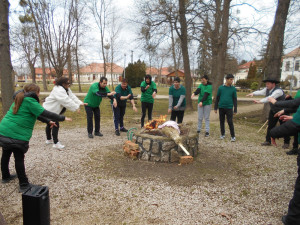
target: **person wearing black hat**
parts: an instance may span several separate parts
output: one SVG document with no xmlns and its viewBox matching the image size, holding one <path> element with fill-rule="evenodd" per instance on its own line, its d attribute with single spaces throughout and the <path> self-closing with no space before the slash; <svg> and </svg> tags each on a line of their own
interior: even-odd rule
<svg viewBox="0 0 300 225">
<path fill-rule="evenodd" d="M 271 146 L 271 141 L 270 130 L 274 128 L 279 120 L 280 124 L 284 123 L 277 117 L 274 117 L 275 114 L 281 110 L 282 110 L 282 108 L 272 105 L 268 100 L 269 97 L 272 97 L 278 101 L 282 101 L 285 100 L 286 95 L 282 89 L 275 84 L 281 83 L 278 80 L 269 78 L 262 81 L 266 84 L 265 88 L 261 90 L 255 91 L 247 95 L 247 97 L 251 97 L 260 95 L 264 95 L 266 97 L 260 100 L 254 100 L 254 103 L 269 103 L 271 107 L 268 118 L 268 127 L 265 142 L 261 143 L 262 146 Z M 289 147 L 290 137 L 285 135 L 284 139 L 284 143 L 283 148 L 288 149 Z"/>
<path fill-rule="evenodd" d="M 226 78 L 226 81 L 224 85 L 219 86 L 215 103 L 214 110 L 216 114 L 219 107 L 219 115 L 221 134 L 220 139 L 224 140 L 225 136 L 225 117 L 226 115 L 228 125 L 229 125 L 231 137 L 231 142 L 235 142 L 236 141 L 234 128 L 233 121 L 233 117 L 237 112 L 237 97 L 236 88 L 232 85 L 234 78 L 235 77 L 231 74 L 227 74 L 225 78 Z"/>
<path fill-rule="evenodd" d="M 186 90 L 184 86 L 180 84 L 180 80 L 181 81 L 179 77 L 175 77 L 173 83 L 173 84 L 169 89 L 169 102 L 168 113 L 172 113 L 171 114 L 170 120 L 175 121 L 177 117 L 177 122 L 178 124 L 182 123 L 184 115 L 184 111 L 186 107 L 186 100 L 185 98 L 186 94 Z"/>
</svg>

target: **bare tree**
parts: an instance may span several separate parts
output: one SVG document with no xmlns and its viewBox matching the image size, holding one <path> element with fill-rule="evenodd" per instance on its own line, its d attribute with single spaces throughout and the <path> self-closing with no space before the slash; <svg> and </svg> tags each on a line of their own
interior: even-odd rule
<svg viewBox="0 0 300 225">
<path fill-rule="evenodd" d="M 3 114 L 4 116 L 9 109 L 12 103 L 12 98 L 14 90 L 13 88 L 12 69 L 11 59 L 10 52 L 9 26 L 8 15 L 9 17 L 9 4 L 8 0 L 4 0 L 0 1 L 0 35 L 0 66 L 1 86 L 2 108 Z"/>
</svg>

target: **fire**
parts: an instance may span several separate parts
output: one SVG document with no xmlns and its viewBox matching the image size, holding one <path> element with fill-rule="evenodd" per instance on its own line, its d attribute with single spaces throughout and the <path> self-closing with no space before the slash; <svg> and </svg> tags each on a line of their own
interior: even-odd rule
<svg viewBox="0 0 300 225">
<path fill-rule="evenodd" d="M 159 125 L 164 124 L 162 123 L 166 122 L 166 119 L 167 115 L 161 115 L 160 117 L 152 120 L 145 124 L 144 127 L 145 129 L 149 130 L 153 129 L 157 129 Z"/>
</svg>

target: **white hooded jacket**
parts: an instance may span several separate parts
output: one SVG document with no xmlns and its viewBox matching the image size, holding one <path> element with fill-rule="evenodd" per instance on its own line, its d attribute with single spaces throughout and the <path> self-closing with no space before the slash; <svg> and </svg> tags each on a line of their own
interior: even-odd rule
<svg viewBox="0 0 300 225">
<path fill-rule="evenodd" d="M 66 91 L 63 87 L 59 85 L 60 86 L 55 85 L 49 96 L 46 98 L 44 104 L 43 102 L 43 107 L 47 110 L 54 113 L 59 114 L 61 114 L 60 113 L 64 107 L 69 110 L 73 112 L 77 110 L 83 102 L 78 99 L 72 92 L 70 88 L 68 88 L 68 94 Z"/>
</svg>

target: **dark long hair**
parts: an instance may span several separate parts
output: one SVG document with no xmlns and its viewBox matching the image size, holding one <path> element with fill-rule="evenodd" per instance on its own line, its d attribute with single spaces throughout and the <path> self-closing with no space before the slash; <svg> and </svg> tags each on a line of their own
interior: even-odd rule
<svg viewBox="0 0 300 225">
<path fill-rule="evenodd" d="M 67 84 L 69 82 L 69 78 L 65 77 L 59 77 L 61 78 L 57 78 L 55 81 L 55 85 L 59 86 L 63 86 L 63 84 Z"/>
<path fill-rule="evenodd" d="M 24 90 L 17 94 L 14 101 L 15 103 L 14 107 L 13 108 L 13 114 L 16 114 L 18 111 L 24 99 L 24 94 L 28 92 L 32 92 L 38 94 L 40 91 L 40 87 L 37 85 L 32 83 L 30 84 L 25 85 Z"/>
</svg>

